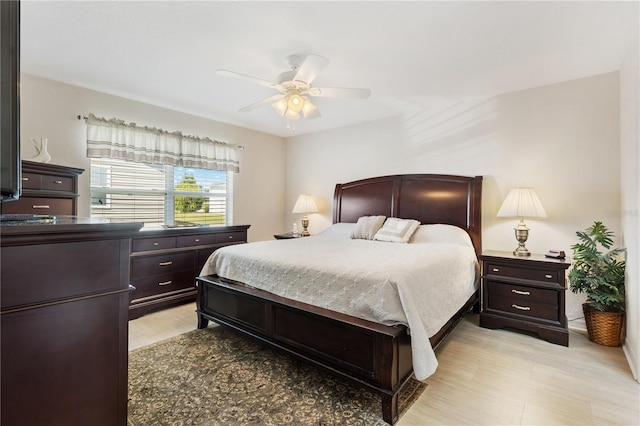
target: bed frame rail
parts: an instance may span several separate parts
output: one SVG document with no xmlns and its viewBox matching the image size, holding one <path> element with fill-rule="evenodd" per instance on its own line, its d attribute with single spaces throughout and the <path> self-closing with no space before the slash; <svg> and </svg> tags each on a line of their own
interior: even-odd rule
<svg viewBox="0 0 640 426">
<path fill-rule="evenodd" d="M 405 326 L 391 327 L 284 298 L 213 276 L 198 277 L 198 328 L 207 328 L 209 320 L 235 328 L 262 341 L 366 387 L 382 396 L 383 419 L 392 425 L 398 418 L 398 395 L 403 386 L 412 375 L 412 363 L 410 339 Z"/>
</svg>

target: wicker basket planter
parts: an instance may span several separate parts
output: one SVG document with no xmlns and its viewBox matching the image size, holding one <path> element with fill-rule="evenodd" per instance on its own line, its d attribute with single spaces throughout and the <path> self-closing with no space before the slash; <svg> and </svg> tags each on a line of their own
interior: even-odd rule
<svg viewBox="0 0 640 426">
<path fill-rule="evenodd" d="M 590 307 L 586 303 L 582 305 L 588 334 L 589 340 L 602 345 L 615 347 L 621 345 L 623 341 L 624 323 L 624 312 L 603 312 Z"/>
</svg>

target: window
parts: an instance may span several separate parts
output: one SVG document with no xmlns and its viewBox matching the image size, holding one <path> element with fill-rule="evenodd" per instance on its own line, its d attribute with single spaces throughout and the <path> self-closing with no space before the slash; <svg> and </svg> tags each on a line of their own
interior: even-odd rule
<svg viewBox="0 0 640 426">
<path fill-rule="evenodd" d="M 159 226 L 231 225 L 231 172 L 170 166 L 153 165 L 106 158 L 91 158 L 91 216 L 105 218 L 118 222 L 131 221 L 144 222 L 146 227 Z"/>
</svg>

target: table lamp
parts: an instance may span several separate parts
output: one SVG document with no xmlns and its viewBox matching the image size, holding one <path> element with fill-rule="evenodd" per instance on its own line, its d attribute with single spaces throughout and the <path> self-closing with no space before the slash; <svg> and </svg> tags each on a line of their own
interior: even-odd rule
<svg viewBox="0 0 640 426">
<path fill-rule="evenodd" d="M 302 225 L 303 229 L 302 236 L 309 236 L 310 234 L 308 230 L 309 222 L 307 215 L 307 213 L 314 213 L 319 212 L 312 196 L 307 194 L 300 194 L 297 200 L 291 213 L 303 213 Z"/>
<path fill-rule="evenodd" d="M 497 214 L 498 217 L 516 217 L 520 218 L 520 222 L 516 228 L 514 228 L 516 239 L 520 245 L 512 252 L 517 256 L 529 256 L 531 254 L 525 246 L 525 243 L 528 238 L 529 230 L 524 222 L 524 218 L 548 217 L 538 197 L 532 188 L 513 188 L 509 192 Z"/>
</svg>

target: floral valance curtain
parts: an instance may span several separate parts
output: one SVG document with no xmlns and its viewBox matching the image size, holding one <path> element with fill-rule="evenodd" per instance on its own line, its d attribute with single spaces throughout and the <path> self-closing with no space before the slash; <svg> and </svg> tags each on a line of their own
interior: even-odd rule
<svg viewBox="0 0 640 426">
<path fill-rule="evenodd" d="M 156 128 L 138 126 L 134 123 L 126 123 L 122 120 L 97 118 L 92 113 L 86 118 L 87 128 L 87 156 L 95 158 L 109 158 L 150 164 L 167 165 L 216 170 L 239 172 L 239 164 L 237 156 L 238 145 L 195 136 L 184 135 L 180 132 L 170 132 Z"/>
</svg>

